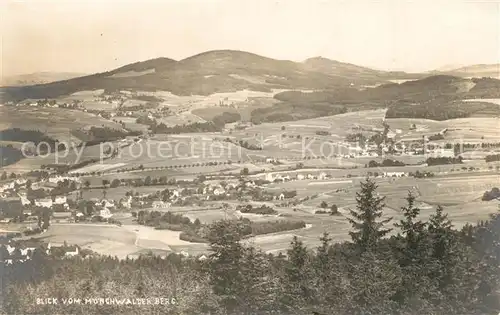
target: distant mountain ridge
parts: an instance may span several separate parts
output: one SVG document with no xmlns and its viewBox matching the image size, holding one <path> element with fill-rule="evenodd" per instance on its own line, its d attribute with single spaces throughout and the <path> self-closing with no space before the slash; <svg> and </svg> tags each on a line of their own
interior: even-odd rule
<svg viewBox="0 0 500 315">
<path fill-rule="evenodd" d="M 363 86 L 387 83 L 390 78 L 413 78 L 413 75 L 402 72 L 395 73 L 380 71 L 327 59 L 312 58 L 302 62 L 295 62 L 287 60 L 278 60 L 243 51 L 231 50 L 215 50 L 201 53 L 178 61 L 167 58 L 158 58 L 126 65 L 111 71 L 50 83 L 17 88 L 17 87 L 3 89 L 5 100 L 20 100 L 30 98 L 54 98 L 84 90 L 104 89 L 109 90 L 138 90 L 151 91 L 162 90 L 171 92 L 178 95 L 207 95 L 219 92 L 229 92 L 246 89 L 261 91 L 269 91 L 273 89 L 299 89 L 322 90 L 334 87 Z"/>
<path fill-rule="evenodd" d="M 500 63 L 498 64 L 481 64 L 464 66 L 457 68 L 444 71 L 434 71 L 434 73 L 441 73 L 455 76 L 464 77 L 483 77 L 500 78 Z"/>
<path fill-rule="evenodd" d="M 62 72 L 34 72 L 36 73 L 23 74 L 6 76 L 2 76 L 0 83 L 0 86 L 23 86 L 41 84 L 54 82 L 84 76 L 84 73 Z"/>
<path fill-rule="evenodd" d="M 407 79 L 416 79 L 423 78 L 424 74 L 408 73 L 401 71 L 386 71 L 378 70 L 349 63 L 346 63 L 322 57 L 314 57 L 305 60 L 303 63 L 305 68 L 313 71 L 317 71 L 333 75 L 337 75 L 341 73 L 345 75 L 355 76 L 368 79 L 388 80 Z"/>
<path fill-rule="evenodd" d="M 314 57 L 301 62 L 274 59 L 243 51 L 233 50 L 215 50 L 201 53 L 178 61 L 163 57 L 129 64 L 110 71 L 74 78 L 66 77 L 59 81 L 48 83 L 43 82 L 28 86 L 1 88 L 2 98 L 7 101 L 12 100 L 16 101 L 25 99 L 54 98 L 85 90 L 103 89 L 109 91 L 123 90 L 148 91 L 168 91 L 177 95 L 208 95 L 220 92 L 232 92 L 245 89 L 257 91 L 270 91 L 274 89 L 303 90 L 328 90 L 348 87 L 361 88 L 388 84 L 392 80 L 417 80 L 437 74 L 459 77 L 496 77 L 499 73 L 500 65 L 477 65 L 459 68 L 449 71 L 436 71 L 429 73 L 409 73 L 397 71 L 382 71 L 320 57 Z"/>
</svg>

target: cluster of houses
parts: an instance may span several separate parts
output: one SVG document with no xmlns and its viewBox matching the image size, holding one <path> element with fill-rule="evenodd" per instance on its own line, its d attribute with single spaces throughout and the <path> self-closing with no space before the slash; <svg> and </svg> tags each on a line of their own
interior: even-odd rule
<svg viewBox="0 0 500 315">
<path fill-rule="evenodd" d="M 27 183 L 27 179 L 20 178 L 7 183 L 0 185 L 0 198 L 7 198 L 11 196 L 16 191 L 16 187 L 18 189 Z"/>
<path fill-rule="evenodd" d="M 324 172 L 320 172 L 319 174 L 312 174 L 310 173 L 306 174 L 300 173 L 290 176 L 292 175 L 285 174 L 287 175 L 268 173 L 263 176 L 265 180 L 271 182 L 282 182 L 294 180 L 325 180 L 332 177 L 328 174 Z"/>
<path fill-rule="evenodd" d="M 57 255 L 68 258 L 76 256 L 80 254 L 80 250 L 78 246 L 69 246 L 63 242 L 62 244 L 56 243 L 41 243 L 30 241 L 13 241 L 10 237 L 0 236 L 0 263 L 7 265 L 12 265 L 16 263 L 23 263 L 32 259 L 35 251 L 43 251 L 44 254 L 49 255 L 53 255 L 57 253 Z"/>
</svg>

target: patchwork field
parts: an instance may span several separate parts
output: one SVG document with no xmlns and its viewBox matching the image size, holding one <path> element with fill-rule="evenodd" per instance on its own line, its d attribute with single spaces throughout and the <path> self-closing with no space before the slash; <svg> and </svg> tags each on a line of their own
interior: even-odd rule
<svg viewBox="0 0 500 315">
<path fill-rule="evenodd" d="M 70 136 L 71 130 L 80 129 L 90 126 L 104 126 L 117 129 L 121 129 L 120 125 L 116 123 L 94 115 L 80 111 L 74 110 L 54 108 L 28 107 L 22 107 L 0 106 L 0 129 L 17 128 L 35 130 L 39 130 L 60 141 L 65 141 L 80 142 L 74 136 Z"/>
</svg>

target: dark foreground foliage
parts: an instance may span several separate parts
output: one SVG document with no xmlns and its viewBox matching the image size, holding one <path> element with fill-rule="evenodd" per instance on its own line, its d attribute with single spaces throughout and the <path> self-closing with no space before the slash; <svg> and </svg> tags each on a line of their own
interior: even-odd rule
<svg viewBox="0 0 500 315">
<path fill-rule="evenodd" d="M 440 206 L 428 221 L 422 221 L 413 196 L 409 194 L 406 206 L 401 209 L 403 216 L 399 222 L 392 223 L 383 214 L 384 198 L 376 193 L 376 185 L 368 179 L 357 195 L 358 207 L 351 212 L 351 242 L 333 244 L 327 233 L 321 238 L 321 245 L 313 251 L 307 248 L 300 238 L 294 238 L 285 256 L 265 254 L 244 241 L 244 224 L 240 221 L 217 221 L 209 227 L 208 238 L 212 251 L 206 260 L 183 258 L 173 254 L 164 259 L 153 256 L 144 256 L 135 260 L 120 260 L 108 257 L 57 259 L 37 251 L 30 262 L 3 267 L 3 311 L 8 314 L 257 314 L 286 314 L 371 315 L 460 314 L 465 315 L 498 314 L 500 307 L 498 294 L 500 251 L 500 214 L 493 215 L 490 220 L 456 230 Z M 176 306 L 60 305 L 36 305 L 36 297 L 80 298 L 101 297 L 155 297 L 176 298 Z M 398 228 L 399 234 L 388 237 L 392 225 Z"/>
</svg>

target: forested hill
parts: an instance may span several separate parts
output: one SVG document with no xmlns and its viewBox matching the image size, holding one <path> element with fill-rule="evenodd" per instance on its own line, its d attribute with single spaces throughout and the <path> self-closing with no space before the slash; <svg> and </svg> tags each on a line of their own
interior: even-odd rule
<svg viewBox="0 0 500 315">
<path fill-rule="evenodd" d="M 104 89 L 110 91 L 114 90 L 169 91 L 177 95 L 207 95 L 220 92 L 229 92 L 247 89 L 259 91 L 269 91 L 273 89 L 326 89 L 337 86 L 358 86 L 385 83 L 392 78 L 414 78 L 414 75 L 381 71 L 360 67 L 322 58 L 320 66 L 315 58 L 302 62 L 297 62 L 273 59 L 247 52 L 231 50 L 214 50 L 195 55 L 178 61 L 167 58 L 159 58 L 135 63 L 110 71 L 62 81 L 23 87 L 4 88 L 3 100 L 16 100 L 46 98 L 54 98 L 85 90 Z M 360 69 L 364 69 L 361 76 Z"/>
</svg>

